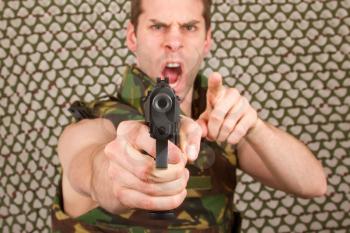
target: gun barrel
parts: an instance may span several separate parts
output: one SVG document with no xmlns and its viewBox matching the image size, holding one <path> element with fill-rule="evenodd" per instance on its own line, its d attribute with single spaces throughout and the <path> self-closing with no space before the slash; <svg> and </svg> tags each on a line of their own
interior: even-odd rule
<svg viewBox="0 0 350 233">
<path fill-rule="evenodd" d="M 157 79 L 157 84 L 148 94 L 143 100 L 143 106 L 145 114 L 145 118 L 146 122 L 150 128 L 150 135 L 156 139 L 156 167 L 162 169 L 167 168 L 168 148 L 168 140 L 172 141 L 174 144 L 178 145 L 179 139 L 179 134 L 178 136 L 180 121 L 180 116 L 179 99 L 176 95 L 173 89 L 169 86 L 167 78 L 164 80 Z"/>
</svg>

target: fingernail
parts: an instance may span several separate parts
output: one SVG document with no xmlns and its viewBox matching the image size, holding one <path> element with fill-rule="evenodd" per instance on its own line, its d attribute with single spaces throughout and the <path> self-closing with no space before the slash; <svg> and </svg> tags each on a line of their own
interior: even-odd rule
<svg viewBox="0 0 350 233">
<path fill-rule="evenodd" d="M 195 145 L 188 145 L 187 148 L 187 154 L 189 159 L 193 161 L 197 158 L 198 155 L 197 150 Z"/>
</svg>

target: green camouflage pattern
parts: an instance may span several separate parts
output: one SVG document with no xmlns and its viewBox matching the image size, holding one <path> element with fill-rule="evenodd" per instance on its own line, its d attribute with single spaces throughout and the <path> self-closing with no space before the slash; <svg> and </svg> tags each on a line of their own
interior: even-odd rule
<svg viewBox="0 0 350 233">
<path fill-rule="evenodd" d="M 65 214 L 62 208 L 62 196 L 60 186 L 53 205 L 52 224 L 54 232 L 123 232 L 127 233 L 148 232 L 229 232 L 234 228 L 238 228 L 237 217 L 233 210 L 233 196 L 236 183 L 235 170 L 237 161 L 234 148 L 228 145 L 220 145 L 203 139 L 201 143 L 201 150 L 198 158 L 194 163 L 186 165 L 190 172 L 190 177 L 187 188 L 188 194 L 181 206 L 174 210 L 176 218 L 171 220 L 155 220 L 150 218 L 146 210 L 132 210 L 126 213 L 118 215 L 109 213 L 101 208 L 94 209 L 74 219 Z M 79 111 L 84 110 L 84 118 L 104 117 L 111 120 L 116 128 L 123 120 L 143 120 L 142 99 L 155 84 L 154 80 L 150 79 L 138 69 L 133 66 L 128 68 L 124 76 L 117 98 L 111 97 L 104 100 L 97 100 L 90 103 L 79 103 Z M 206 102 L 207 78 L 199 74 L 195 81 L 192 108 L 192 118 L 197 119 L 204 110 Z"/>
</svg>

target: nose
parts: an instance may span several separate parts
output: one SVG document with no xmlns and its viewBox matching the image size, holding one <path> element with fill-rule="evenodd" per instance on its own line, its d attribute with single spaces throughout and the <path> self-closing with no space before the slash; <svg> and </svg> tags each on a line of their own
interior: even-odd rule
<svg viewBox="0 0 350 233">
<path fill-rule="evenodd" d="M 181 32 L 179 28 L 172 27 L 168 32 L 165 39 L 165 45 L 166 49 L 172 52 L 173 52 L 177 51 L 183 47 L 183 40 Z"/>
</svg>

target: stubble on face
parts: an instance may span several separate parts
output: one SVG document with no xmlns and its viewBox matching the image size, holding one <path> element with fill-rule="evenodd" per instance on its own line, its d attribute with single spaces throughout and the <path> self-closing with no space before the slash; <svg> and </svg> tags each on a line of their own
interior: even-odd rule
<svg viewBox="0 0 350 233">
<path fill-rule="evenodd" d="M 154 79 L 158 77 L 169 76 L 171 85 L 179 96 L 180 98 L 184 99 L 191 89 L 195 78 L 201 66 L 201 64 L 207 52 L 207 36 L 203 14 L 203 4 L 201 0 L 171 0 L 167 1 L 161 0 L 142 0 L 142 7 L 143 11 L 140 16 L 136 35 L 135 35 L 137 47 L 133 52 L 135 53 L 138 67 L 149 76 Z"/>
</svg>

